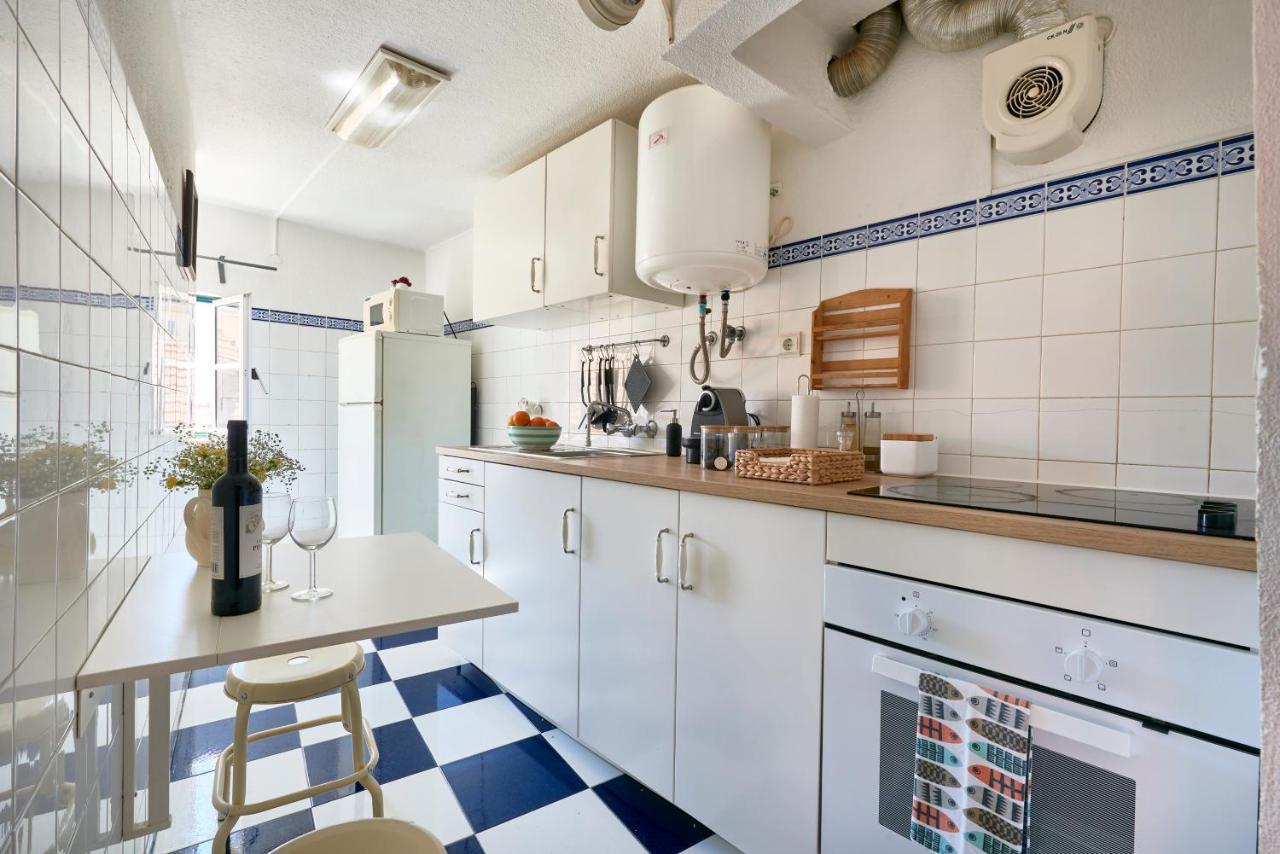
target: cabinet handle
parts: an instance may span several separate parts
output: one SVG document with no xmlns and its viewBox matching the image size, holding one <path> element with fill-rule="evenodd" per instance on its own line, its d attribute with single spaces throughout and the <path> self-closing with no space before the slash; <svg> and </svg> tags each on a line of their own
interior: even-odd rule
<svg viewBox="0 0 1280 854">
<path fill-rule="evenodd" d="M 681 536 L 679 547 L 679 561 L 678 568 L 680 589 L 687 591 L 694 590 L 693 585 L 687 583 L 687 541 L 695 536 L 693 533 L 687 533 Z"/>
<path fill-rule="evenodd" d="M 470 493 L 461 493 L 450 490 L 445 493 L 446 498 L 459 499 L 466 499 L 470 498 Z"/>
<path fill-rule="evenodd" d="M 576 554 L 575 550 L 569 548 L 569 514 L 574 513 L 574 508 L 566 508 L 562 515 L 562 549 L 564 554 Z"/>
<path fill-rule="evenodd" d="M 445 470 L 449 473 L 469 473 L 472 471 L 466 467 L 451 466 L 447 466 Z"/>
<path fill-rule="evenodd" d="M 607 239 L 605 235 L 596 235 L 593 242 L 593 270 L 596 276 L 604 277 L 606 274 L 599 269 L 600 241 Z"/>
<path fill-rule="evenodd" d="M 533 293 L 541 293 L 536 286 L 536 264 L 542 260 L 540 257 L 532 257 L 530 264 L 530 288 Z"/>
<path fill-rule="evenodd" d="M 662 541 L 663 536 L 671 531 L 669 528 L 664 527 L 657 532 L 656 540 L 655 561 L 655 574 L 657 583 L 664 584 L 670 581 L 669 577 L 664 577 L 662 573 L 663 556 Z"/>
<path fill-rule="evenodd" d="M 480 533 L 482 529 L 478 528 L 470 530 L 468 537 L 468 557 L 470 565 L 480 565 L 481 561 L 475 559 L 475 534 Z"/>
</svg>

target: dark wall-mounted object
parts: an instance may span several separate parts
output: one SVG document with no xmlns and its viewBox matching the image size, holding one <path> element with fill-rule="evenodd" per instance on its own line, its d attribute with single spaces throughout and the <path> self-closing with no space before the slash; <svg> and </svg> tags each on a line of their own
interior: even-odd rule
<svg viewBox="0 0 1280 854">
<path fill-rule="evenodd" d="M 175 256 L 181 273 L 187 281 L 196 281 L 198 218 L 198 199 L 193 172 L 185 169 L 182 191 L 181 219 L 176 237 Z"/>
</svg>

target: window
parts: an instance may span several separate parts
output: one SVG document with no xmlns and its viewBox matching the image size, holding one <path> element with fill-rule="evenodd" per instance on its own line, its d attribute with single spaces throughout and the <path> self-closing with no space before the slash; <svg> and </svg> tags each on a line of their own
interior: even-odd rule
<svg viewBox="0 0 1280 854">
<path fill-rule="evenodd" d="M 248 364 L 250 344 L 249 326 L 251 310 L 250 294 L 245 293 L 229 297 L 197 296 L 192 315 L 192 344 L 190 360 L 178 366 L 181 373 L 185 373 L 190 385 L 189 403 L 185 412 L 170 413 L 171 422 L 183 421 L 199 432 L 225 429 L 226 422 L 231 419 L 249 419 L 251 398 L 249 391 L 250 371 Z"/>
</svg>

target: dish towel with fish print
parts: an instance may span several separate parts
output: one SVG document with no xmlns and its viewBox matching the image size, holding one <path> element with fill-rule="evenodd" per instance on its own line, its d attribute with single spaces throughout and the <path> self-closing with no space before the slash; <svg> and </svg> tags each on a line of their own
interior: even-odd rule
<svg viewBox="0 0 1280 854">
<path fill-rule="evenodd" d="M 911 828 L 913 840 L 929 850 L 943 854 L 1023 854 L 1027 794 L 1030 702 L 964 681 L 922 672 L 918 684 L 920 696 L 916 744 L 916 768 Z"/>
</svg>

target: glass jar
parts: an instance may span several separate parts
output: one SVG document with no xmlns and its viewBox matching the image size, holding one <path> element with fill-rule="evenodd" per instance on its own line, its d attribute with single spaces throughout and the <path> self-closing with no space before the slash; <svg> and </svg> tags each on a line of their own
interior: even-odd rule
<svg viewBox="0 0 1280 854">
<path fill-rule="evenodd" d="M 790 428 L 786 425 L 757 425 L 750 428 L 751 448 L 763 449 L 784 448 L 789 447 Z"/>
<path fill-rule="evenodd" d="M 704 468 L 719 471 L 728 470 L 732 465 L 733 459 L 732 455 L 733 427 L 726 425 L 703 425 L 701 429 L 701 457 Z"/>
</svg>

